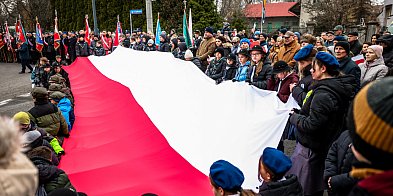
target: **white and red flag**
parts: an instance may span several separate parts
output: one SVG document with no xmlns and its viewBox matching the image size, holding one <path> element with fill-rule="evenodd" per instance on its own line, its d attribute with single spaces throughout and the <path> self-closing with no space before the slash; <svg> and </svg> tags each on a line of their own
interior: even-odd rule
<svg viewBox="0 0 393 196">
<path fill-rule="evenodd" d="M 85 42 L 89 44 L 88 45 L 89 47 L 91 43 L 90 36 L 90 30 L 88 20 L 88 15 L 86 15 L 85 18 Z"/>
<path fill-rule="evenodd" d="M 115 38 L 113 46 L 117 46 L 116 47 L 121 43 L 121 39 L 120 35 L 122 34 L 122 30 L 120 21 L 119 20 L 119 16 L 117 16 L 117 25 L 116 29 Z"/>
<path fill-rule="evenodd" d="M 158 195 L 190 195 L 201 196 L 212 195 L 209 179 L 209 168 L 213 162 L 222 159 L 229 161 L 241 169 L 246 177 L 242 187 L 255 189 L 260 183 L 257 176 L 259 159 L 265 147 L 277 147 L 288 119 L 290 110 L 297 105 L 291 98 L 286 105 L 277 98 L 277 92 L 260 90 L 243 82 L 224 82 L 218 85 L 203 73 L 191 62 L 181 61 L 169 53 L 134 51 L 119 46 L 112 54 L 102 57 L 91 56 L 77 59 L 70 67 L 64 67 L 69 74 L 75 101 L 75 112 L 76 120 L 70 138 L 65 140 L 63 146 L 66 152 L 59 165 L 68 175 L 75 188 L 93 196 L 128 195 L 141 195 L 145 193 L 154 193 Z"/>
<path fill-rule="evenodd" d="M 58 27 L 57 23 L 58 21 L 57 16 L 57 12 L 55 9 L 55 22 L 54 37 L 54 47 L 56 51 L 60 46 L 60 41 L 61 41 L 59 32 L 58 31 Z"/>
</svg>

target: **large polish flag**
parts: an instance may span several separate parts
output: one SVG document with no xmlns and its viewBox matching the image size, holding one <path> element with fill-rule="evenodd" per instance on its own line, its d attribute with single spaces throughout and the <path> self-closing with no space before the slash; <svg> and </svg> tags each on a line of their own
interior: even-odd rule
<svg viewBox="0 0 393 196">
<path fill-rule="evenodd" d="M 96 196 L 107 195 L 141 195 L 145 193 L 153 193 L 164 196 L 181 195 L 198 195 L 202 196 L 213 195 L 208 177 L 210 165 L 215 161 L 221 159 L 227 160 L 240 168 L 245 176 L 244 188 L 254 189 L 261 184 L 258 180 L 258 160 L 264 148 L 277 146 L 289 116 L 289 111 L 297 105 L 291 98 L 287 104 L 283 104 L 277 97 L 275 92 L 261 90 L 244 83 L 225 82 L 217 85 L 192 63 L 173 58 L 171 53 L 137 51 L 119 47 L 112 54 L 102 57 L 79 58 L 70 66 L 66 68 L 70 75 L 75 102 L 76 121 L 70 137 L 64 144 L 66 155 L 62 158 L 60 168 L 66 171 L 77 190 Z"/>
</svg>

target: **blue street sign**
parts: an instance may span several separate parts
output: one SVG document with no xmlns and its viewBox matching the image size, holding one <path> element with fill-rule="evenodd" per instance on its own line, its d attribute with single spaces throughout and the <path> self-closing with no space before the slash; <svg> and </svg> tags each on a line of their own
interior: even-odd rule
<svg viewBox="0 0 393 196">
<path fill-rule="evenodd" d="M 130 10 L 130 14 L 135 14 L 133 15 L 142 14 L 142 9 L 137 9 L 139 10 Z"/>
</svg>

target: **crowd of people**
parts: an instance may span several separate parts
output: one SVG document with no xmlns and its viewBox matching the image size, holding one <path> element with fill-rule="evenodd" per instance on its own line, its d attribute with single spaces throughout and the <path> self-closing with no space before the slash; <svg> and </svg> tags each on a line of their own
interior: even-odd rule
<svg viewBox="0 0 393 196">
<path fill-rule="evenodd" d="M 269 35 L 253 30 L 249 37 L 244 31 L 215 31 L 210 27 L 205 28 L 202 36 L 200 31 L 195 31 L 192 41 L 194 47 L 187 47 L 184 37 L 172 30 L 168 35 L 164 30 L 159 38 L 160 42 L 156 45 L 154 33 L 137 31 L 132 34 L 128 31 L 121 35 L 120 45 L 133 50 L 171 52 L 175 58 L 190 61 L 209 77 L 216 81 L 217 86 L 224 81 L 244 82 L 263 90 L 276 91 L 279 99 L 285 103 L 292 96 L 301 109 L 292 109 L 279 146 L 265 148 L 259 162 L 258 176 L 263 183 L 259 188 L 259 193 L 241 189 L 244 177 L 239 168 L 224 160 L 219 160 L 211 165 L 209 176 L 215 195 L 322 195 L 326 189 L 330 195 L 385 195 L 393 192 L 393 187 L 389 184 L 393 176 L 393 123 L 392 119 L 393 81 L 391 77 L 393 68 L 393 35 L 387 32 L 383 35 L 372 35 L 371 42 L 359 43 L 357 32 L 349 32 L 345 36 L 342 25 L 337 25 L 333 31 L 323 32 L 318 37 L 305 33 L 291 32 L 284 28 Z M 69 137 L 75 118 L 73 111 L 74 103 L 68 74 L 62 67 L 70 64 L 78 57 L 85 57 L 90 55 L 104 56 L 109 54 L 117 47 L 113 47 L 113 33 L 104 31 L 98 35 L 90 34 L 90 45 L 86 42 L 83 29 L 77 34 L 73 32 L 62 33 L 59 50 L 53 49 L 53 34 L 46 34 L 47 44 L 41 54 L 36 51 L 34 35 L 28 34 L 28 43 L 19 41 L 15 49 L 2 47 L 0 60 L 7 62 L 15 62 L 18 58 L 22 65 L 21 73 L 25 73 L 26 68 L 31 69 L 32 95 L 35 106 L 28 111 L 15 114 L 13 120 L 18 122 L 23 138 L 23 145 L 23 151 L 38 169 L 39 183 L 38 192 L 50 193 L 58 189 L 75 190 L 64 171 L 56 167 L 61 157 L 65 153 L 61 146 L 64 137 Z M 283 153 L 283 140 L 296 140 L 296 147 L 290 158 Z M 1 129 L 15 129 L 8 119 L 1 119 Z M 0 153 L 0 160 L 10 158 Z M 375 183 L 379 183 L 379 189 L 372 188 Z"/>
</svg>

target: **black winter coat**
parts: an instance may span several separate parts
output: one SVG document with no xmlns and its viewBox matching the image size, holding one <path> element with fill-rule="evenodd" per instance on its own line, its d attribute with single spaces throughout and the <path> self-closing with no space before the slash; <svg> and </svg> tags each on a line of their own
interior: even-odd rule
<svg viewBox="0 0 393 196">
<path fill-rule="evenodd" d="M 106 54 L 106 53 L 105 49 L 101 46 L 99 47 L 95 47 L 93 50 L 93 55 L 96 56 L 105 56 Z"/>
<path fill-rule="evenodd" d="M 261 89 L 267 89 L 267 81 L 271 76 L 272 78 L 272 68 L 270 60 L 267 58 L 266 57 L 264 61 L 263 61 L 263 66 L 260 72 L 258 73 L 255 72 L 257 71 L 256 69 L 257 65 L 252 63 L 249 68 L 246 80 L 246 82 L 248 82 L 253 85 Z M 262 62 L 258 62 L 261 63 L 262 63 Z"/>
<path fill-rule="evenodd" d="M 76 57 L 76 47 L 77 39 L 76 37 L 72 37 L 69 39 L 68 52 L 69 56 L 71 61 L 74 61 Z"/>
<path fill-rule="evenodd" d="M 75 47 L 76 52 L 76 56 L 79 57 L 86 57 L 90 55 L 90 50 L 88 44 L 84 41 L 80 42 L 78 42 Z"/>
<path fill-rule="evenodd" d="M 258 196 L 280 196 L 278 195 L 287 196 L 303 196 L 303 190 L 296 176 L 292 174 L 291 175 L 285 176 L 286 180 L 278 182 L 273 182 L 265 183 L 261 186 L 259 187 L 259 191 Z"/>
<path fill-rule="evenodd" d="M 236 65 L 236 64 L 232 65 L 227 65 L 225 70 L 223 80 L 231 80 L 235 78 L 236 72 L 238 68 Z"/>
<path fill-rule="evenodd" d="M 360 87 L 360 83 L 361 71 L 359 66 L 348 56 L 340 60 L 339 61 L 340 65 L 339 66 L 339 71 L 346 75 L 352 75 L 355 77 L 356 81 L 356 92 L 359 91 Z"/>
<path fill-rule="evenodd" d="M 144 49 L 144 51 L 156 51 L 156 47 L 154 43 L 152 46 L 150 46 L 146 45 Z"/>
<path fill-rule="evenodd" d="M 356 56 L 360 54 L 362 50 L 362 46 L 359 41 L 360 40 L 355 40 L 357 41 L 350 42 L 350 51 L 354 54 L 352 55 Z"/>
<path fill-rule="evenodd" d="M 345 115 L 349 106 L 350 101 L 352 100 L 355 94 L 355 78 L 351 74 L 334 78 L 329 78 L 321 80 L 315 82 L 312 89 L 313 91 L 310 97 L 307 98 L 299 113 L 292 114 L 289 120 L 297 129 L 296 137 L 299 143 L 304 146 L 311 149 L 313 152 L 327 154 L 329 147 L 337 138 L 343 130 L 345 121 Z"/>
<path fill-rule="evenodd" d="M 170 47 L 168 43 L 164 42 L 165 43 L 161 43 L 159 49 L 160 52 L 170 52 Z"/>
<path fill-rule="evenodd" d="M 311 65 L 308 65 L 303 72 L 303 77 L 293 89 L 292 92 L 292 96 L 297 102 L 299 106 L 301 106 L 303 105 L 303 101 L 305 98 L 308 92 L 313 81 L 312 76 L 310 71 L 311 67 Z"/>
<path fill-rule="evenodd" d="M 378 38 L 378 41 L 386 43 L 387 47 L 385 48 L 383 48 L 383 56 L 386 67 L 387 65 L 389 68 L 393 68 L 393 36 L 391 35 L 385 35 Z"/>
<path fill-rule="evenodd" d="M 357 181 L 352 177 L 349 174 L 352 168 L 352 163 L 354 159 L 354 155 L 351 149 L 352 140 L 350 134 L 348 130 L 345 130 L 341 135 L 332 145 L 329 150 L 327 157 L 325 161 L 325 166 L 324 179 L 327 184 L 329 177 L 331 177 L 330 186 L 331 184 L 332 189 L 329 189 L 329 195 L 333 195 L 346 196 L 350 192 L 352 188 L 356 183 Z"/>
<path fill-rule="evenodd" d="M 225 70 L 226 66 L 226 58 L 222 58 L 218 60 L 214 59 L 211 61 L 206 71 L 206 75 L 213 79 L 213 80 L 217 80 L 221 79 L 224 75 Z"/>
</svg>

